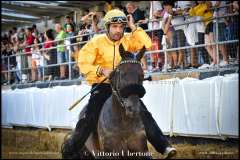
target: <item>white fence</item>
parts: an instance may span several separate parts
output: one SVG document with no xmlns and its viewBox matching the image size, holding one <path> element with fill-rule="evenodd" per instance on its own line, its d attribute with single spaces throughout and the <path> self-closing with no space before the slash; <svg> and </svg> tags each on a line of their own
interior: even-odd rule
<svg viewBox="0 0 240 160">
<path fill-rule="evenodd" d="M 176 135 L 182 135 L 219 138 L 234 137 L 238 137 L 239 126 L 238 123 L 239 115 L 238 102 L 238 74 L 229 74 L 229 75 L 213 77 L 201 80 L 191 78 L 162 80 L 160 81 L 145 82 L 144 86 L 146 90 L 146 94 L 143 99 L 144 102 L 160 127 L 165 134 Z M 90 86 L 83 84 L 82 85 L 64 86 L 60 86 L 42 89 L 36 88 L 9 90 L 2 91 L 2 126 L 8 127 L 13 125 L 24 126 L 31 126 L 50 129 L 53 128 L 74 128 L 78 119 L 78 115 L 85 104 L 87 103 L 89 96 L 84 99 L 80 104 L 71 111 L 67 111 L 70 105 L 90 90 Z"/>
</svg>

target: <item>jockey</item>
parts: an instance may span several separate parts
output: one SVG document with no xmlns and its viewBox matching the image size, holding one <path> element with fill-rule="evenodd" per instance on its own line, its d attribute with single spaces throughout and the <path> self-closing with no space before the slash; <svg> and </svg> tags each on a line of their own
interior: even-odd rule
<svg viewBox="0 0 240 160">
<path fill-rule="evenodd" d="M 76 158 L 78 152 L 83 147 L 91 132 L 96 129 L 100 112 L 104 103 L 112 95 L 112 90 L 109 81 L 100 84 L 101 81 L 111 73 L 121 60 L 121 57 L 119 53 L 119 45 L 122 44 L 125 49 L 130 52 L 136 52 L 145 46 L 146 49 L 151 48 L 152 43 L 150 38 L 142 28 L 135 26 L 132 15 L 127 16 L 120 10 L 115 9 L 109 11 L 104 18 L 104 22 L 106 30 L 106 34 L 96 35 L 87 43 L 83 47 L 79 52 L 77 64 L 78 63 L 80 70 L 85 76 L 87 83 L 93 87 L 99 84 L 96 90 L 92 92 L 86 109 L 85 116 L 79 120 L 72 136 L 64 142 L 62 150 L 62 158 Z M 143 109 L 141 115 L 148 140 L 155 148 L 158 152 L 162 153 L 166 157 L 170 157 L 176 154 L 176 149 L 172 147 L 164 136 L 162 132 L 153 118 L 150 112 L 148 112 L 146 106 L 141 102 Z M 132 31 L 131 33 L 124 34 L 124 30 L 127 24 Z"/>
</svg>

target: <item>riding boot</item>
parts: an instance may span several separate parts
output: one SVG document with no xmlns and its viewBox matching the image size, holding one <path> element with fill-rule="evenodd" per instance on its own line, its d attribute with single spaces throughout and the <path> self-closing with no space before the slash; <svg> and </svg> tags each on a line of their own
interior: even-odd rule
<svg viewBox="0 0 240 160">
<path fill-rule="evenodd" d="M 161 130 L 158 126 L 156 122 L 153 118 L 151 114 L 147 109 L 143 102 L 140 99 L 141 105 L 141 117 L 144 125 L 147 138 L 149 142 L 153 145 L 156 150 L 162 154 L 164 154 L 165 151 L 167 147 L 171 146 L 170 145 L 167 139 L 163 134 Z"/>
</svg>

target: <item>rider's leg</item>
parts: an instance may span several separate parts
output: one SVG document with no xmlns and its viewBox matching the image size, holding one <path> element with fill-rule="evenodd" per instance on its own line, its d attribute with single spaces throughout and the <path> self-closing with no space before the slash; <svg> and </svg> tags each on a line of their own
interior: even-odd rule
<svg viewBox="0 0 240 160">
<path fill-rule="evenodd" d="M 142 120 L 144 125 L 147 138 L 149 142 L 153 145 L 156 150 L 162 154 L 164 154 L 166 150 L 167 147 L 170 147 L 170 145 L 167 139 L 163 134 L 161 130 L 158 126 L 154 119 L 153 118 L 151 114 L 147 109 L 143 102 L 140 100 L 142 108 L 141 115 Z"/>
<path fill-rule="evenodd" d="M 87 109 L 85 113 L 85 117 L 80 119 L 79 120 L 76 125 L 73 135 L 65 142 L 64 143 L 62 151 L 63 157 L 63 158 L 67 158 L 70 157 L 76 153 L 83 147 L 85 142 L 89 136 L 92 131 L 96 128 L 97 123 L 100 112 L 104 103 L 110 96 L 112 91 L 110 85 L 108 84 L 102 84 L 91 94 L 87 107 Z"/>
</svg>

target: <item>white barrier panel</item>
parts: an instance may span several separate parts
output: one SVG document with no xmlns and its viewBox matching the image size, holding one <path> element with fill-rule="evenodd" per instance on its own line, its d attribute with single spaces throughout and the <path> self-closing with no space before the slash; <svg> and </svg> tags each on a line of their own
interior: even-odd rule
<svg viewBox="0 0 240 160">
<path fill-rule="evenodd" d="M 168 132 L 170 131 L 171 111 L 173 95 L 173 86 L 171 82 L 173 82 L 176 80 L 164 80 L 160 82 L 159 81 L 147 82 L 144 83 L 144 86 L 146 90 L 146 94 L 143 98 L 144 103 L 152 114 L 158 125 L 159 125 L 163 132 Z"/>
<path fill-rule="evenodd" d="M 2 93 L 1 97 L 2 96 L 1 114 L 2 112 L 1 116 L 2 126 L 10 126 L 9 122 L 8 124 L 9 121 L 7 121 L 8 117 L 9 110 L 8 112 L 9 107 L 2 107 L 5 106 L 9 106 L 9 102 L 8 97 L 9 99 L 9 92 L 10 94 L 9 90 L 5 91 L 3 89 Z"/>
<path fill-rule="evenodd" d="M 27 126 L 27 123 L 31 123 L 30 119 L 29 117 L 31 113 L 29 109 L 31 104 L 27 96 L 27 89 L 19 90 L 21 89 L 17 89 L 14 91 L 9 93 L 8 98 L 7 98 L 9 106 L 2 106 L 4 109 L 4 107 L 8 107 L 7 111 L 7 122 L 10 124 L 16 125 L 20 125 Z M 4 99 L 3 101 L 5 101 Z"/>
<path fill-rule="evenodd" d="M 238 135 L 239 133 L 239 106 L 239 97 L 238 99 L 239 92 L 238 87 L 239 89 L 239 81 L 237 76 L 237 78 L 233 76 L 229 76 L 223 79 L 222 89 L 222 92 L 220 104 L 220 110 L 219 112 L 221 125 L 220 126 L 221 132 L 222 134 L 231 135 Z"/>
<path fill-rule="evenodd" d="M 215 122 L 216 122 L 214 106 L 211 102 L 214 98 L 214 93 L 211 87 L 212 85 L 210 81 L 201 80 L 203 81 L 195 80 L 182 80 L 176 85 L 175 90 L 174 103 L 175 101 L 173 112 L 174 110 L 173 132 L 178 133 L 198 135 L 217 135 L 216 127 Z"/>
<path fill-rule="evenodd" d="M 190 78 L 186 78 L 182 80 L 176 78 L 174 79 L 148 82 L 144 82 L 144 86 L 146 90 L 146 95 L 142 98 L 145 104 L 164 133 L 184 135 L 209 136 L 238 136 L 238 120 L 239 116 L 238 103 L 238 73 L 225 76 L 217 76 L 201 80 Z M 90 90 L 90 86 L 83 84 L 82 85 L 64 86 L 59 86 L 51 88 L 41 89 L 35 88 L 21 89 L 2 91 L 2 126 L 9 126 L 14 125 L 29 126 L 51 128 L 74 128 L 78 120 L 79 113 L 87 103 L 90 95 L 89 95 L 76 107 L 71 111 L 67 110 L 71 105 Z"/>
</svg>

